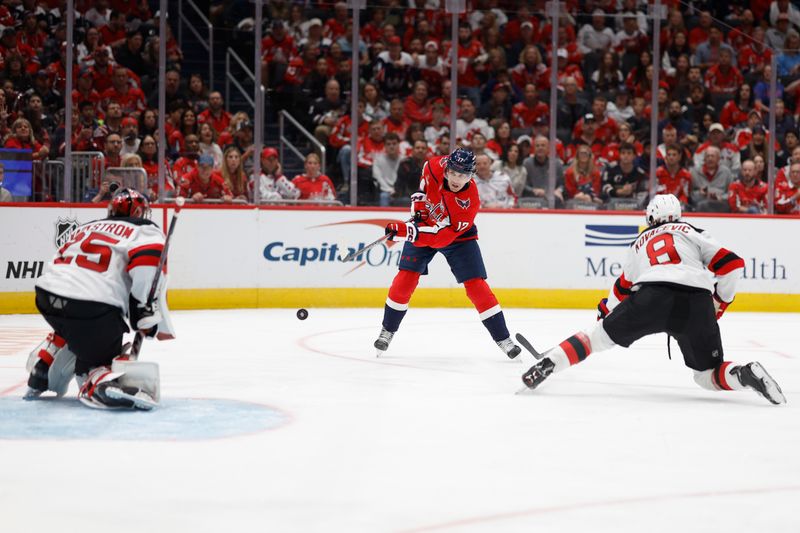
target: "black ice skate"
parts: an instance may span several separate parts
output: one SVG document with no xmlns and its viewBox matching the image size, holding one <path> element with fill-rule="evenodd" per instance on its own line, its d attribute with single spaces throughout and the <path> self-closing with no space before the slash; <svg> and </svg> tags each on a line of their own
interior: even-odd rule
<svg viewBox="0 0 800 533">
<path fill-rule="evenodd" d="M 513 342 L 510 337 L 506 339 L 501 341 L 497 341 L 496 343 L 505 354 L 511 359 L 513 359 L 518 356 L 521 352 L 521 348 Z"/>
<path fill-rule="evenodd" d="M 773 404 L 781 404 L 786 403 L 786 399 L 780 387 L 777 383 L 758 362 L 752 362 L 745 365 L 736 367 L 731 372 L 736 375 L 743 386 L 753 389 Z"/>
<path fill-rule="evenodd" d="M 36 362 L 29 376 L 28 383 L 28 388 L 22 399 L 30 400 L 38 398 L 41 394 L 47 390 L 48 386 L 48 373 L 49 369 L 47 365 L 44 361 L 40 360 Z"/>
<path fill-rule="evenodd" d="M 374 343 L 374 347 L 376 348 L 376 356 L 379 357 L 387 350 L 391 341 L 393 337 L 394 333 L 382 328 L 378 338 Z"/>
<path fill-rule="evenodd" d="M 523 383 L 530 389 L 535 389 L 548 377 L 553 373 L 555 366 L 553 362 L 549 358 L 545 358 L 533 366 L 522 376 Z"/>
</svg>

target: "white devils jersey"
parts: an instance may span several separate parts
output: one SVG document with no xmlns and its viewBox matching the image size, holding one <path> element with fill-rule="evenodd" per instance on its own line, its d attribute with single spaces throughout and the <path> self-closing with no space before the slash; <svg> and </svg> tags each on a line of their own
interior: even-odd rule
<svg viewBox="0 0 800 533">
<path fill-rule="evenodd" d="M 740 274 L 739 269 L 744 267 L 744 261 L 735 254 L 724 248 L 705 231 L 697 229 L 685 222 L 660 224 L 641 233 L 630 247 L 622 275 L 616 281 L 607 301 L 610 309 L 628 296 L 637 284 L 646 283 L 669 283 L 708 290 L 718 299 L 728 303 L 732 301 L 735 295 L 737 281 Z"/>
<path fill-rule="evenodd" d="M 57 295 L 69 298 L 105 303 L 120 308 L 127 316 L 130 294 L 143 304 L 146 300 L 164 247 L 165 236 L 157 226 L 148 220 L 135 218 L 110 218 L 84 224 L 75 229 L 70 238 L 58 251 L 56 256 L 36 283 L 38 287 Z"/>
</svg>

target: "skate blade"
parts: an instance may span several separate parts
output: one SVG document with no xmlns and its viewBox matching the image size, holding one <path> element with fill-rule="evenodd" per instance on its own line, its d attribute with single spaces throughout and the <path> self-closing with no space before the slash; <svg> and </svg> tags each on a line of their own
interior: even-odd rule
<svg viewBox="0 0 800 533">
<path fill-rule="evenodd" d="M 535 389 L 531 389 L 524 385 L 524 386 L 515 392 L 515 395 L 530 395 L 534 393 Z"/>
<path fill-rule="evenodd" d="M 79 401 L 84 405 L 91 408 L 99 410 L 118 410 L 125 409 L 122 407 L 114 407 L 106 405 L 96 401 L 92 398 L 87 398 L 79 395 Z"/>
<path fill-rule="evenodd" d="M 127 400 L 133 402 L 134 408 L 142 410 L 151 410 L 158 406 L 158 403 L 153 400 L 141 396 L 128 394 L 119 389 L 113 388 L 108 388 L 105 393 L 109 398 L 117 400 Z"/>
<path fill-rule="evenodd" d="M 752 367 L 753 373 L 757 378 L 761 380 L 764 385 L 766 390 L 763 395 L 767 400 L 776 405 L 785 404 L 787 401 L 780 387 L 774 379 L 769 374 L 760 363 L 755 363 Z"/>
</svg>

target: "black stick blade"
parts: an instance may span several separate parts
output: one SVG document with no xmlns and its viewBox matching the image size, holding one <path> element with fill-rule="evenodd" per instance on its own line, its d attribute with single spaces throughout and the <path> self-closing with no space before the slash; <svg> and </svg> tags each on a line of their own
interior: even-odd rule
<svg viewBox="0 0 800 533">
<path fill-rule="evenodd" d="M 543 354 L 539 353 L 525 337 L 518 332 L 515 337 L 519 344 L 534 356 L 538 360 L 543 359 Z"/>
</svg>

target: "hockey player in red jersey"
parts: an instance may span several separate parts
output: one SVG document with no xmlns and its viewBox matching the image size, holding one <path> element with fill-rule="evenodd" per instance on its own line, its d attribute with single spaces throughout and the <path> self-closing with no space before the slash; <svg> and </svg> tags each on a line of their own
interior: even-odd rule
<svg viewBox="0 0 800 533">
<path fill-rule="evenodd" d="M 65 394 L 74 373 L 80 386 L 79 398 L 84 404 L 99 408 L 126 408 L 149 409 L 157 405 L 159 393 L 157 364 L 116 359 L 123 351 L 123 335 L 130 330 L 124 321 L 127 316 L 133 328 L 150 337 L 155 336 L 162 340 L 173 338 L 163 288 L 151 307 L 146 304 L 166 239 L 159 227 L 148 219 L 149 203 L 145 196 L 133 189 L 121 189 L 116 192 L 108 206 L 108 218 L 78 226 L 36 283 L 36 306 L 54 331 L 31 355 L 28 362 L 29 379 L 26 399 L 34 399 L 49 389 L 60 396 Z"/>
<path fill-rule="evenodd" d="M 631 246 L 621 275 L 616 281 L 607 298 L 598 305 L 598 322 L 593 328 L 578 332 L 547 352 L 544 358 L 525 373 L 522 379 L 527 387 L 534 389 L 553 373 L 562 371 L 582 361 L 592 353 L 607 350 L 617 345 L 627 347 L 644 336 L 665 331 L 677 340 L 687 366 L 694 371 L 694 380 L 702 388 L 712 390 L 741 390 L 747 388 L 754 390 L 773 404 L 783 404 L 787 401 L 777 383 L 758 362 L 736 365 L 724 360 L 718 321 L 735 296 L 737 282 L 745 262 L 734 253 L 722 247 L 707 233 L 681 220 L 681 204 L 673 194 L 655 196 L 646 209 L 647 229 L 640 234 Z"/>
<path fill-rule="evenodd" d="M 474 219 L 480 207 L 478 189 L 472 180 L 475 170 L 475 156 L 470 150 L 456 149 L 448 156 L 439 156 L 429 159 L 423 168 L 419 191 L 411 195 L 411 210 L 413 222 L 387 224 L 386 231 L 394 241 L 405 241 L 399 265 L 399 270 L 392 283 L 385 305 L 382 329 L 374 345 L 379 356 L 386 351 L 408 308 L 408 304 L 421 275 L 427 274 L 427 265 L 439 251 L 444 255 L 458 282 L 464 285 L 467 294 L 492 338 L 510 359 L 520 354 L 520 348 L 511 340 L 500 305 L 485 280 L 487 276 L 477 241 L 478 234 Z"/>
</svg>

